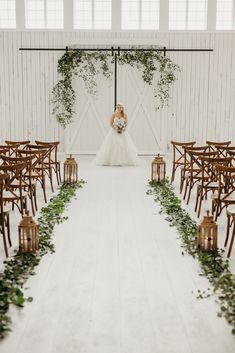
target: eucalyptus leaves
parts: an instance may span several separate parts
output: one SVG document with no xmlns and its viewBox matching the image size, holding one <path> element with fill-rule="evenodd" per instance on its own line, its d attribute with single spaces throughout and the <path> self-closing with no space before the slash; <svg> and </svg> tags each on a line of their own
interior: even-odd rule
<svg viewBox="0 0 235 353">
<path fill-rule="evenodd" d="M 197 247 L 197 227 L 196 222 L 192 220 L 190 216 L 181 206 L 181 202 L 174 192 L 173 189 L 168 180 L 161 182 L 152 181 L 148 184 L 152 187 L 146 194 L 154 194 L 155 201 L 159 201 L 162 207 L 160 212 L 167 214 L 166 220 L 170 222 L 171 226 L 176 227 L 181 237 L 182 248 L 189 254 L 198 259 L 201 269 L 201 275 L 206 276 L 211 284 L 213 288 L 214 293 L 217 294 L 217 299 L 220 305 L 220 312 L 217 316 L 224 316 L 229 324 L 232 326 L 232 333 L 235 334 L 235 278 L 229 269 L 229 262 L 223 258 L 223 250 L 219 250 L 215 253 L 211 252 L 199 251 Z M 209 295 L 199 291 L 199 298 L 207 297 Z"/>
<path fill-rule="evenodd" d="M 5 261 L 5 268 L 0 274 L 0 339 L 2 339 L 10 329 L 11 319 L 7 314 L 10 304 L 14 304 L 22 308 L 25 300 L 30 301 L 34 299 L 30 297 L 26 299 L 22 290 L 22 286 L 28 277 L 35 274 L 34 269 L 39 263 L 43 255 L 49 252 L 54 252 L 54 246 L 51 241 L 53 233 L 54 226 L 66 220 L 68 218 L 62 216 L 66 206 L 75 195 L 77 188 L 81 188 L 84 182 L 82 179 L 75 185 L 71 186 L 64 184 L 60 187 L 58 195 L 53 198 L 47 206 L 41 209 L 41 215 L 38 220 L 39 228 L 39 250 L 35 253 L 23 253 L 17 252 L 14 257 L 9 260 Z"/>
<path fill-rule="evenodd" d="M 91 94 L 95 94 L 97 85 L 95 78 L 98 74 L 103 74 L 106 78 L 110 78 L 112 74 L 110 66 L 114 61 L 114 58 L 109 51 L 96 51 L 68 50 L 58 61 L 57 72 L 63 76 L 54 87 L 52 93 L 53 113 L 56 117 L 58 122 L 64 127 L 73 121 L 74 114 L 75 92 L 72 85 L 73 77 L 77 76 L 83 79 L 87 91 Z M 121 65 L 127 64 L 140 70 L 145 83 L 152 85 L 155 72 L 159 72 L 159 78 L 154 89 L 154 95 L 158 100 L 157 109 L 168 103 L 170 97 L 169 92 L 171 86 L 176 79 L 176 72 L 180 71 L 179 66 L 173 63 L 170 58 L 163 55 L 162 52 L 151 49 L 147 50 L 133 49 L 126 51 L 121 51 L 119 56 L 117 56 L 117 62 Z"/>
</svg>

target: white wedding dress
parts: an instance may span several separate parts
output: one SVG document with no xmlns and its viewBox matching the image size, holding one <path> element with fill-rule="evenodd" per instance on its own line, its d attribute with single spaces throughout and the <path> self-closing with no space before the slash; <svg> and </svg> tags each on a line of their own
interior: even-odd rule
<svg viewBox="0 0 235 353">
<path fill-rule="evenodd" d="M 135 165 L 139 165 L 140 161 L 137 155 L 137 151 L 135 146 L 129 134 L 126 130 L 119 134 L 115 129 L 111 128 L 96 155 L 95 162 L 97 165 L 116 166 Z M 114 123 L 118 122 L 118 120 L 125 121 L 123 118 L 114 117 Z"/>
</svg>

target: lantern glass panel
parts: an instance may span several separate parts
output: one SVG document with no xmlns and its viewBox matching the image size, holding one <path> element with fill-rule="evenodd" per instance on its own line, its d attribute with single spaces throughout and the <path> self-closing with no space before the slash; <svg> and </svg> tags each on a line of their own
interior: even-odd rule
<svg viewBox="0 0 235 353">
<path fill-rule="evenodd" d="M 38 226 L 35 222 L 32 217 L 28 216 L 23 216 L 18 228 L 19 230 L 19 244 L 20 252 L 34 252 L 39 249 L 38 248 L 39 243 L 38 238 Z"/>
<path fill-rule="evenodd" d="M 73 159 L 71 155 L 70 156 L 64 163 L 64 182 L 70 184 L 75 184 L 78 180 L 78 165 L 74 158 Z"/>
<path fill-rule="evenodd" d="M 217 224 L 213 221 L 213 217 L 209 215 L 209 211 L 207 211 L 207 216 L 205 216 L 202 222 L 198 227 L 198 246 L 201 250 L 210 251 L 216 251 L 217 249 Z"/>
</svg>

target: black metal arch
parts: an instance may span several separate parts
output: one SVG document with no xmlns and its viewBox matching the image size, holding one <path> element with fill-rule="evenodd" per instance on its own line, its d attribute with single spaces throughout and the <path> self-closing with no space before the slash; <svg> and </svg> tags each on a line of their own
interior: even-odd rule
<svg viewBox="0 0 235 353">
<path fill-rule="evenodd" d="M 110 48 L 70 48 L 67 46 L 64 48 L 19 48 L 19 50 L 24 51 L 76 51 L 74 50 L 83 51 L 110 51 L 111 53 L 114 57 L 114 110 L 116 109 L 117 99 L 117 56 L 119 56 L 122 50 L 123 51 L 147 51 L 151 50 L 154 51 L 159 51 L 163 52 L 165 57 L 167 52 L 211 52 L 214 50 L 210 48 L 203 49 L 191 48 L 192 49 L 176 48 L 168 48 L 164 46 L 165 47 L 159 48 L 150 48 L 152 49 L 144 48 L 135 48 L 137 49 L 131 48 L 122 48 L 119 46 L 115 47 L 113 46 Z"/>
</svg>

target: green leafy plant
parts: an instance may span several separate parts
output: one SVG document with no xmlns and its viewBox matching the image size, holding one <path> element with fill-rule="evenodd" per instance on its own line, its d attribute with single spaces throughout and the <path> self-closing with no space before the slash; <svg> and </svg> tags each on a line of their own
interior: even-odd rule
<svg viewBox="0 0 235 353">
<path fill-rule="evenodd" d="M 184 250 L 182 253 L 186 252 L 198 260 L 201 268 L 201 275 L 207 277 L 213 289 L 213 293 L 216 294 L 217 301 L 220 305 L 220 311 L 217 316 L 223 316 L 232 327 L 232 333 L 235 334 L 235 278 L 229 269 L 229 262 L 223 258 L 223 250 L 219 249 L 215 252 L 200 251 L 197 246 L 197 224 L 181 206 L 181 202 L 174 192 L 173 188 L 167 179 L 162 182 L 152 181 L 148 182 L 151 188 L 147 192 L 147 194 L 154 194 L 154 201 L 161 203 L 161 208 L 160 213 L 163 213 L 167 215 L 166 220 L 177 229 L 181 239 L 181 245 Z M 201 292 L 199 289 L 198 298 L 204 298 L 209 295 L 209 291 Z"/>
<path fill-rule="evenodd" d="M 20 253 L 18 250 L 15 255 L 10 259 L 4 262 L 4 270 L 0 272 L 0 338 L 2 339 L 10 329 L 11 319 L 7 313 L 11 303 L 21 308 L 24 304 L 26 299 L 23 292 L 23 286 L 26 280 L 30 276 L 35 274 L 35 268 L 39 263 L 42 257 L 49 252 L 52 253 L 55 251 L 52 241 L 54 226 L 62 222 L 68 218 L 61 216 L 72 197 L 74 197 L 76 193 L 76 189 L 82 187 L 85 181 L 81 180 L 76 184 L 71 186 L 63 183 L 59 188 L 58 194 L 50 200 L 49 204 L 42 208 L 38 219 L 39 229 L 39 250 L 35 253 Z M 34 299 L 30 297 L 26 300 L 30 302 Z"/>
<path fill-rule="evenodd" d="M 70 50 L 65 52 L 58 61 L 57 71 L 62 77 L 54 87 L 52 92 L 53 114 L 56 116 L 57 120 L 64 128 L 73 121 L 74 114 L 75 92 L 72 85 L 73 77 L 78 76 L 84 81 L 86 90 L 91 94 L 95 94 L 97 85 L 95 79 L 97 75 L 102 74 L 107 78 L 111 77 L 110 63 L 114 63 L 114 58 L 109 52 L 95 51 Z M 147 50 L 139 50 L 132 48 L 132 51 L 121 51 L 119 56 L 117 56 L 117 60 L 120 65 L 126 64 L 141 70 L 143 81 L 152 86 L 155 72 L 159 72 L 159 78 L 154 89 L 154 95 L 160 103 L 155 107 L 158 109 L 168 104 L 170 96 L 169 91 L 171 86 L 176 79 L 176 72 L 180 71 L 179 66 L 173 63 L 170 58 L 163 55 L 162 52 L 151 49 Z"/>
</svg>

